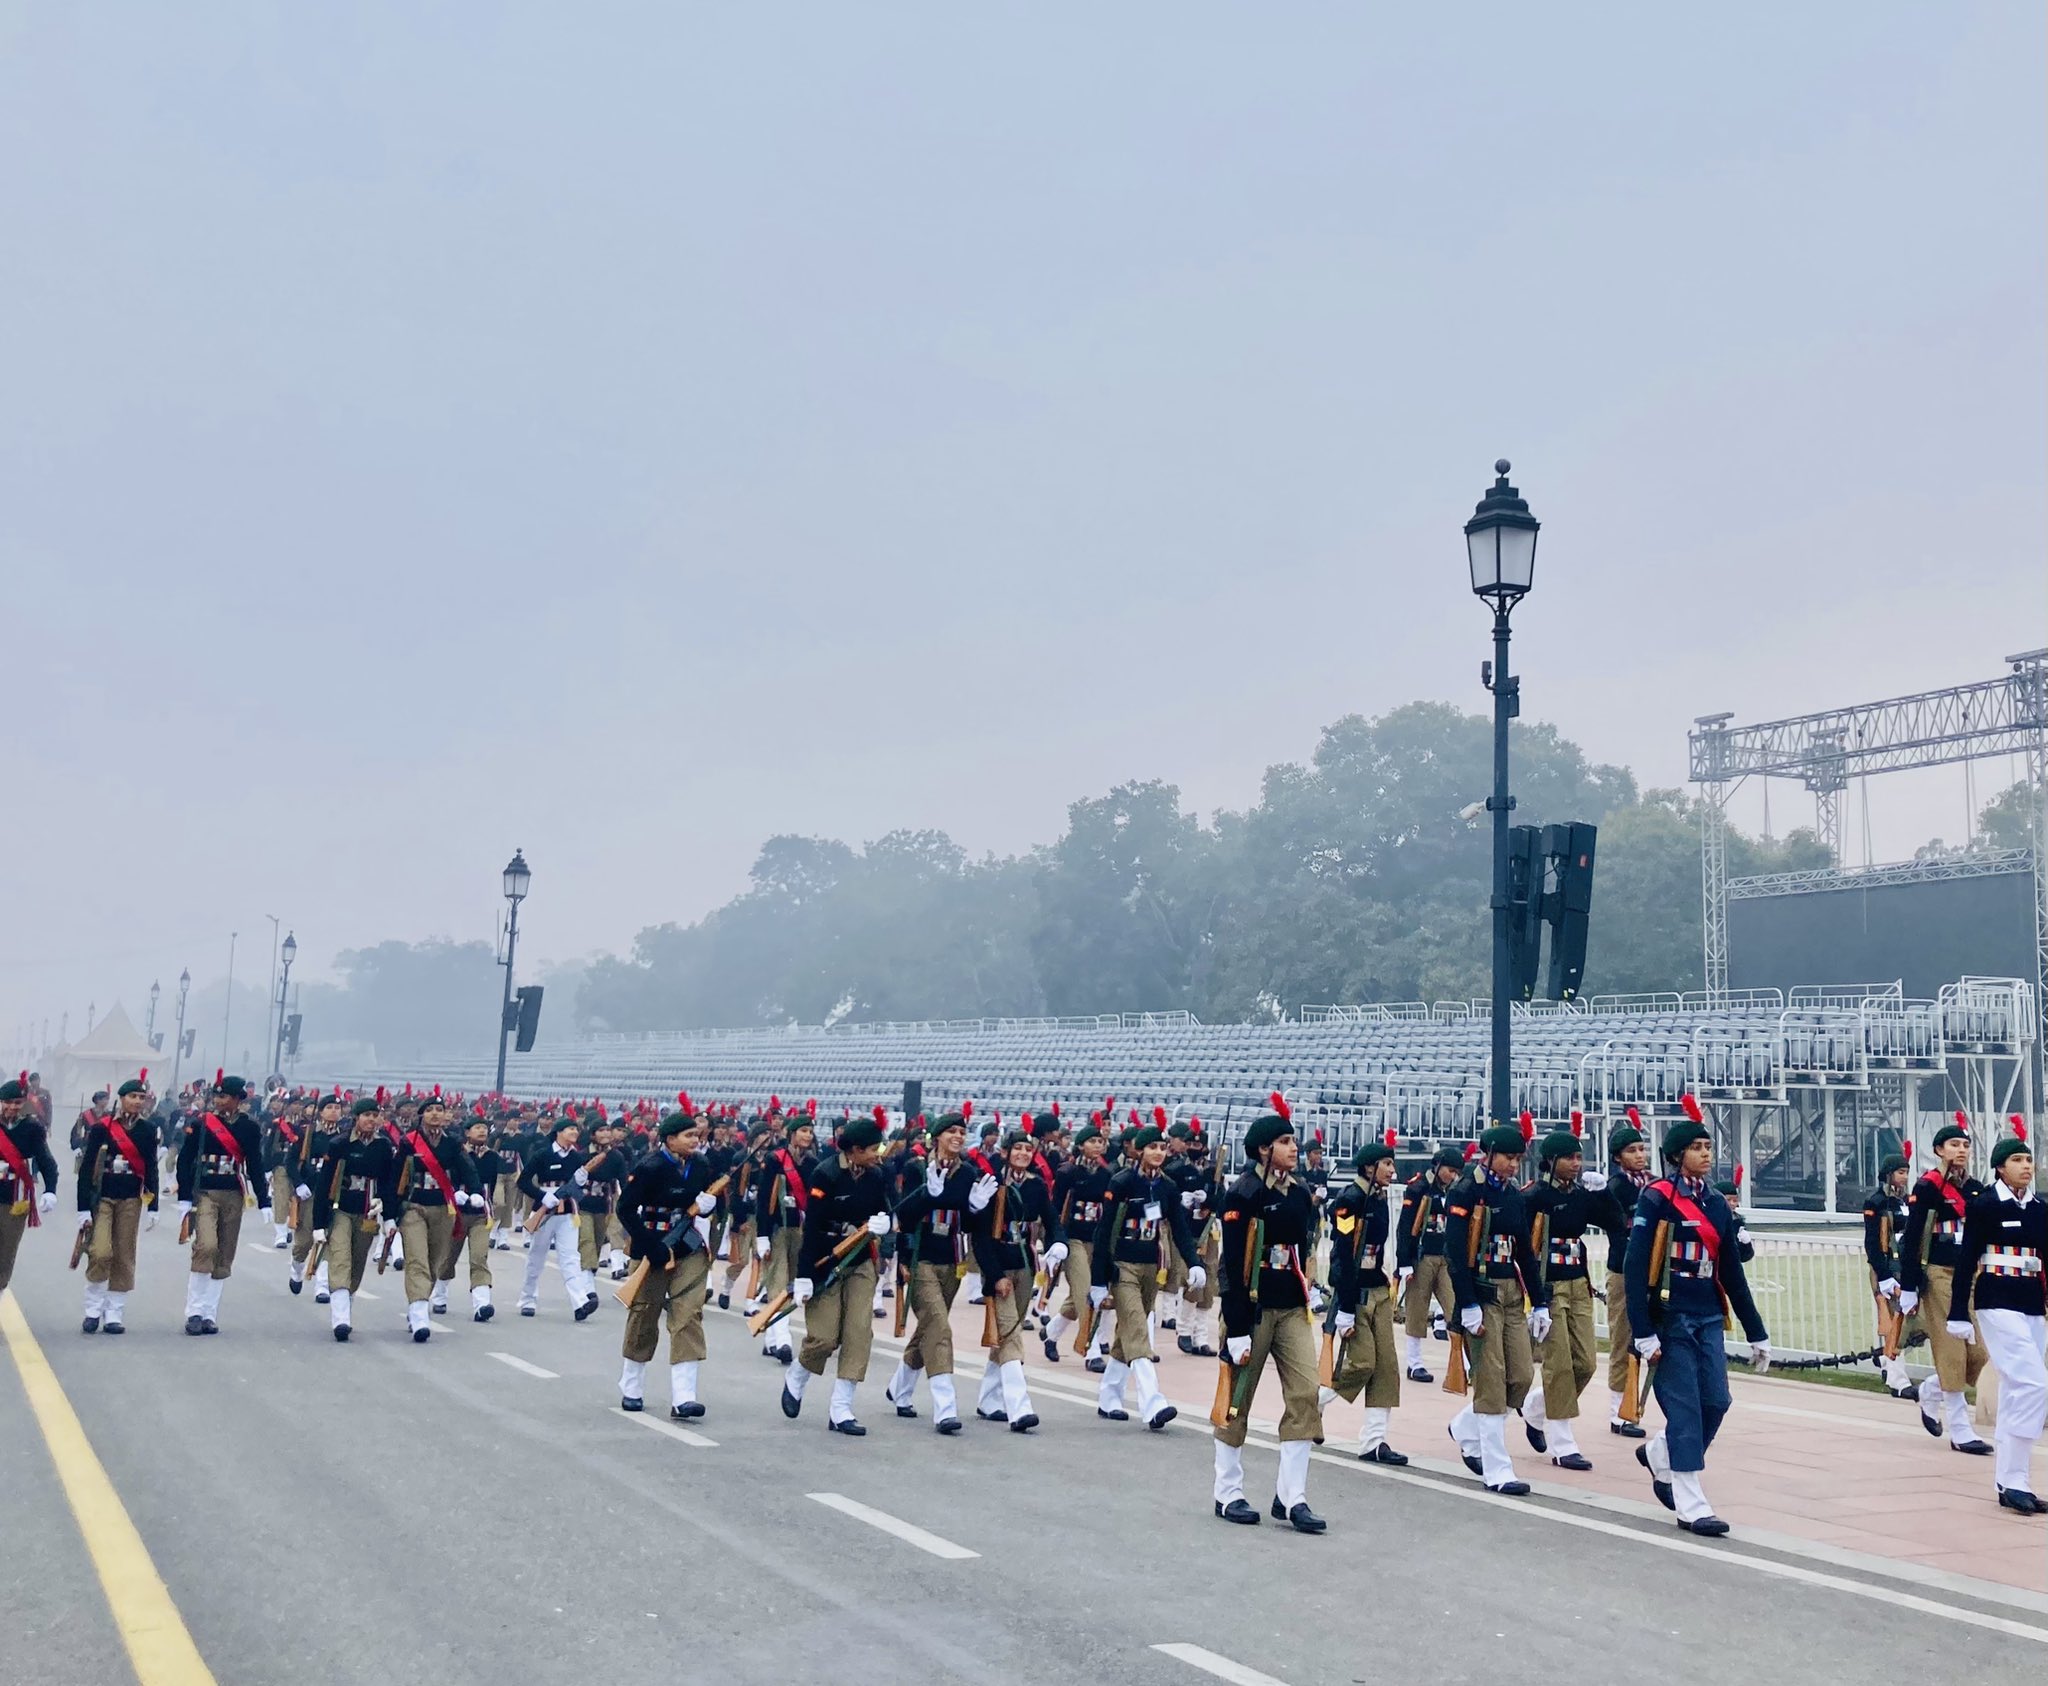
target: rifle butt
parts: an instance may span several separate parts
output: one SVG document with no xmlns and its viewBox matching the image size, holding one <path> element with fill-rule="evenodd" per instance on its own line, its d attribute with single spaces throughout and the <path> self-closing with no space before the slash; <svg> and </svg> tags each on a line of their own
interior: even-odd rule
<svg viewBox="0 0 2048 1686">
<path fill-rule="evenodd" d="M 1319 1385 L 1325 1389 L 1334 1387 L 1335 1349 L 1335 1339 L 1333 1331 L 1326 1329 L 1322 1332 L 1319 1357 Z"/>
<path fill-rule="evenodd" d="M 181 1219 L 177 1239 L 180 1246 L 187 1244 L 191 1241 L 195 1225 L 195 1213 L 189 1212 Z"/>
<path fill-rule="evenodd" d="M 1211 1425 L 1218 1428 L 1227 1427 L 1230 1421 L 1231 1406 L 1235 1375 L 1235 1369 L 1226 1358 L 1219 1361 L 1219 1371 L 1216 1391 L 1210 1414 Z"/>
<path fill-rule="evenodd" d="M 909 1273 L 899 1269 L 893 1312 L 893 1331 L 896 1338 L 903 1338 L 907 1324 L 911 1285 Z"/>
<path fill-rule="evenodd" d="M 623 1306 L 630 1308 L 647 1276 L 652 1261 L 642 1258 L 627 1277 L 613 1292 L 615 1299 Z"/>
<path fill-rule="evenodd" d="M 78 1230 L 70 1254 L 68 1268 L 73 1270 L 77 1269 L 86 1251 L 89 1241 L 91 1230 L 89 1226 Z"/>
<path fill-rule="evenodd" d="M 775 1300 L 746 1321 L 750 1334 L 758 1338 L 775 1322 L 788 1313 L 792 1306 L 792 1295 L 786 1290 L 776 1296 Z"/>
<path fill-rule="evenodd" d="M 1086 1356 L 1092 1341 L 1096 1316 L 1096 1309 L 1091 1301 L 1085 1299 L 1077 1309 L 1078 1316 L 1077 1331 L 1073 1350 L 1077 1356 Z"/>
<path fill-rule="evenodd" d="M 1452 1331 L 1449 1340 L 1450 1348 L 1443 1387 L 1445 1392 L 1457 1395 L 1465 1395 L 1469 1387 L 1469 1376 L 1465 1337 L 1462 1332 Z"/>
<path fill-rule="evenodd" d="M 1001 1345 L 997 1314 L 996 1296 L 993 1291 L 993 1284 L 985 1284 L 984 1319 L 980 1344 L 986 1349 L 993 1350 Z"/>
<path fill-rule="evenodd" d="M 1621 1421 L 1632 1424 L 1640 1424 L 1642 1412 L 1641 1383 L 1641 1362 L 1638 1355 L 1632 1351 L 1627 1358 L 1623 1393 L 1618 1415 Z"/>
</svg>

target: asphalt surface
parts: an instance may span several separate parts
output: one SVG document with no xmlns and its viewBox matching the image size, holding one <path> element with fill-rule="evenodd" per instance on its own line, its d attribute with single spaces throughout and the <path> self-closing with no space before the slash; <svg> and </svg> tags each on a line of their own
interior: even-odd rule
<svg viewBox="0 0 2048 1686">
<path fill-rule="evenodd" d="M 664 1369 L 651 1366 L 645 1415 L 616 1407 L 622 1312 L 609 1298 L 591 1322 L 575 1325 L 551 1270 L 534 1320 L 513 1311 L 521 1252 L 497 1253 L 499 1314 L 480 1326 L 458 1305 L 423 1346 L 406 1337 L 399 1277 L 371 1278 L 349 1346 L 330 1340 L 325 1309 L 285 1291 L 285 1260 L 252 1217 L 216 1338 L 182 1334 L 183 1259 L 166 1224 L 146 1238 L 125 1337 L 83 1336 L 63 1226 L 27 1237 L 13 1292 L 204 1659 L 220 1682 L 506 1683 L 559 1678 L 754 1682 L 956 1680 L 1197 1686 L 1217 1673 L 1157 1646 L 1184 1645 L 1291 1686 L 1416 1678 L 1459 1683 L 1538 1671 L 1635 1672 L 1670 1683 L 1865 1677 L 2038 1681 L 2048 1663 L 2048 1613 L 1916 1586 L 1909 1571 L 1871 1597 L 1824 1583 L 1841 1572 L 1728 1545 L 1695 1545 L 1669 1525 L 1494 1498 L 1432 1475 L 1386 1475 L 1332 1454 L 1314 1461 L 1309 1495 L 1330 1533 L 1227 1527 L 1210 1515 L 1210 1436 L 1196 1411 L 1160 1435 L 1098 1421 L 1080 1373 L 1032 1383 L 1043 1426 L 1028 1438 L 974 1421 L 955 1439 L 894 1415 L 880 1394 L 895 1358 L 883 1339 L 858 1403 L 867 1439 L 827 1434 L 823 1383 L 791 1424 L 777 1408 L 779 1368 L 759 1356 L 736 1316 L 711 1311 L 698 1445 L 670 1433 Z M 0 1587 L 7 1588 L 2 1678 L 53 1686 L 133 1679 L 111 1609 L 16 1372 L 0 1364 Z M 976 1556 L 939 1556 L 810 1496 L 838 1495 Z M 1256 1440 L 1246 1451 L 1248 1498 L 1268 1501 L 1275 1454 Z"/>
</svg>

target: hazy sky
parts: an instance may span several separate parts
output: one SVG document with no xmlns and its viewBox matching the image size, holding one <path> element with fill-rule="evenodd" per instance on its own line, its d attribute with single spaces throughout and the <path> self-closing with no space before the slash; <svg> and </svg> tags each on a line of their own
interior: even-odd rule
<svg viewBox="0 0 2048 1686">
<path fill-rule="evenodd" d="M 339 949 L 390 936 L 490 936 L 502 861 L 520 844 L 534 865 L 529 954 L 566 959 L 732 894 L 765 834 L 943 826 L 975 852 L 1054 837 L 1068 801 L 1129 777 L 1166 776 L 1201 810 L 1250 802 L 1267 763 L 1306 756 L 1324 722 L 1429 695 L 1480 709 L 1486 618 L 1466 589 L 1460 527 L 1502 453 L 1544 524 L 1535 593 L 1517 619 L 1527 709 L 1653 784 L 1682 780 L 1687 722 L 1710 709 L 1758 718 L 1998 674 L 2002 654 L 2044 643 L 2044 14 L 2037 0 L 1669 6 L 859 5 L 7 6 L 0 13 L 0 559 L 9 645 L 0 1039 L 34 1020 L 222 969 L 231 928 L 267 967 L 270 912 L 296 926 L 310 977 Z M 1870 793 L 1878 858 L 1961 831 L 1961 773 Z M 1811 812 L 1779 790 L 1778 828 Z"/>
</svg>

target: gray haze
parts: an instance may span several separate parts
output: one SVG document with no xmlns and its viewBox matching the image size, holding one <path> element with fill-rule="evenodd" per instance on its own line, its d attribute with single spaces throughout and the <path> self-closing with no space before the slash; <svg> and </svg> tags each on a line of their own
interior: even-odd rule
<svg viewBox="0 0 2048 1686">
<path fill-rule="evenodd" d="M 771 831 L 869 838 L 898 825 L 943 826 L 977 853 L 1056 837 L 1069 801 L 1130 777 L 1169 777 L 1200 810 L 1251 802 L 1267 763 L 1306 756 L 1326 721 L 1437 696 L 1477 709 L 1486 619 L 1466 590 L 1459 527 L 1501 453 L 1545 522 L 1536 593 L 1517 619 L 1528 709 L 1652 785 L 1681 781 L 1686 723 L 1712 708 L 1757 718 L 1996 674 L 2002 654 L 2044 642 L 2043 13 L 2037 2 L 1600 7 L 1173 4 L 9 7 L 0 23 L 0 544 L 9 645 L 0 1030 L 122 997 L 138 1022 L 150 977 L 217 979 L 238 928 L 244 979 L 267 971 L 271 912 L 298 929 L 306 978 L 342 949 L 388 937 L 490 937 L 512 846 L 534 862 L 530 956 L 565 960 L 723 901 Z M 1962 830 L 1959 774 L 1870 795 L 1878 859 Z M 1811 816 L 1780 790 L 1778 829 Z"/>
</svg>

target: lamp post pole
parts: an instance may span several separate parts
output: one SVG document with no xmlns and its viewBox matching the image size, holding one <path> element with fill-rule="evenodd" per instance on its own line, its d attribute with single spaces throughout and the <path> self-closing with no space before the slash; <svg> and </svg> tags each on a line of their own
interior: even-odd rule
<svg viewBox="0 0 2048 1686">
<path fill-rule="evenodd" d="M 145 1041 L 150 1042 L 154 1051 L 154 1019 L 161 991 L 158 983 L 153 981 L 148 994 L 148 1009 L 145 1030 Z"/>
<path fill-rule="evenodd" d="M 191 982 L 189 969 L 182 969 L 179 981 L 179 992 L 176 1009 L 176 1020 L 174 1062 L 169 1093 L 174 1104 L 178 1093 L 178 1081 L 184 1049 L 184 1033 L 187 997 Z"/>
<path fill-rule="evenodd" d="M 276 1024 L 273 1048 L 272 1074 L 281 1077 L 286 1026 L 289 976 L 297 951 L 295 934 L 287 933 L 282 949 L 282 971 L 276 990 Z"/>
<path fill-rule="evenodd" d="M 505 951 L 501 964 L 504 969 L 495 1087 L 494 1093 L 503 1094 L 506 1078 L 507 1043 L 511 1028 L 512 981 L 516 947 L 518 907 L 529 890 L 531 874 L 522 850 L 517 849 L 503 872 L 503 891 L 510 906 Z"/>
<path fill-rule="evenodd" d="M 276 915 L 264 915 L 273 927 L 272 971 L 270 975 L 266 1000 L 266 1028 L 265 1049 L 268 1054 L 276 1045 L 276 1034 L 273 1028 L 272 1019 L 279 1000 L 277 985 L 278 953 L 281 922 Z"/>
<path fill-rule="evenodd" d="M 1488 1104 L 1491 1125 L 1505 1124 L 1512 1115 L 1512 968 L 1510 958 L 1510 815 L 1514 806 L 1509 777 L 1509 729 L 1520 710 L 1519 681 L 1509 671 L 1512 609 L 1531 588 L 1539 524 L 1507 477 L 1511 464 L 1503 458 L 1494 465 L 1497 478 L 1465 526 L 1472 590 L 1494 610 L 1494 657 L 1483 669 L 1483 680 L 1494 696 L 1493 788 L 1486 805 L 1492 816 L 1492 880 L 1493 948 L 1491 1022 L 1491 1077 Z"/>
</svg>

